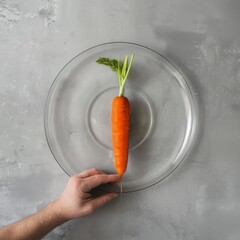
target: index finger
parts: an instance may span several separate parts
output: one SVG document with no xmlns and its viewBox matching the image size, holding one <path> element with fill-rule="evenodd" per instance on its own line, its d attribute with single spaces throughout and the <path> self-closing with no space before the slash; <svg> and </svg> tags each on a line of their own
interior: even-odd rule
<svg viewBox="0 0 240 240">
<path fill-rule="evenodd" d="M 77 177 L 81 178 L 85 178 L 95 175 L 100 174 L 104 174 L 104 172 L 100 170 L 93 168 L 89 168 L 91 169 L 88 169 L 82 172 L 75 175 Z"/>
<path fill-rule="evenodd" d="M 82 191 L 87 193 L 91 191 L 94 188 L 103 184 L 116 182 L 120 180 L 121 176 L 118 174 L 109 174 L 111 175 L 105 174 L 100 174 L 92 176 L 91 176 L 85 179 L 82 187 Z"/>
</svg>

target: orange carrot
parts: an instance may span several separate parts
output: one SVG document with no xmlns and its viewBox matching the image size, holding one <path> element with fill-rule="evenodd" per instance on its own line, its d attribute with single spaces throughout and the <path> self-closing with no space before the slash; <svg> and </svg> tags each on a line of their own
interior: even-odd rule
<svg viewBox="0 0 240 240">
<path fill-rule="evenodd" d="M 129 143 L 130 121 L 130 104 L 128 98 L 124 96 L 124 89 L 127 78 L 129 74 L 134 57 L 134 54 L 132 54 L 129 65 L 128 62 L 128 56 L 126 56 L 123 63 L 118 60 L 113 59 L 111 60 L 107 58 L 100 58 L 96 61 L 100 64 L 103 64 L 111 67 L 113 71 L 117 71 L 119 80 L 119 96 L 114 97 L 112 104 L 112 139 L 114 155 L 115 162 L 115 166 L 118 173 L 123 176 L 127 168 L 128 158 Z M 122 191 L 122 177 L 121 178 L 121 193 Z"/>
<path fill-rule="evenodd" d="M 112 106 L 112 138 L 114 154 L 115 162 L 115 166 L 117 171 L 120 175 L 124 174 L 127 168 L 128 158 L 129 139 L 130 123 L 130 105 L 129 101 L 126 97 L 122 96 L 118 96 L 113 99 Z"/>
</svg>

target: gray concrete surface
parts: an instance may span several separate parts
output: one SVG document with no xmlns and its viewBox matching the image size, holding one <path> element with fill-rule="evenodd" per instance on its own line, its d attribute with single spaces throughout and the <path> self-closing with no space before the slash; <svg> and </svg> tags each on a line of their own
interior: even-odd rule
<svg viewBox="0 0 240 240">
<path fill-rule="evenodd" d="M 151 0 L 147 1 L 139 0 L 122 1 L 112 0 L 74 0 L 70 1 L 50 0 L 0 0 L 0 177 L 0 226 L 8 224 L 35 212 L 59 196 L 65 185 L 68 178 L 55 161 L 50 152 L 44 135 L 43 120 L 44 106 L 49 87 L 57 73 L 66 62 L 78 53 L 91 46 L 110 41 L 127 41 L 142 44 L 162 53 L 180 68 L 183 73 L 189 78 L 199 104 L 200 114 L 200 130 L 194 149 L 185 161 L 164 181 L 146 190 L 125 195 L 88 217 L 70 222 L 54 230 L 44 239 L 109 239 L 144 240 L 148 239 L 177 240 L 237 240 L 240 235 L 240 176 L 240 129 L 239 125 L 240 111 L 240 47 L 239 14 L 240 4 L 239 0 L 205 0 L 201 1 L 193 0 Z"/>
</svg>

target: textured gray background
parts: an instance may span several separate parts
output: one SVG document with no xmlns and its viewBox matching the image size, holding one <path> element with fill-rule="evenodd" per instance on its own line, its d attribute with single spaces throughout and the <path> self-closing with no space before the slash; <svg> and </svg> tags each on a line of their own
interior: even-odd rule
<svg viewBox="0 0 240 240">
<path fill-rule="evenodd" d="M 35 212 L 59 196 L 68 179 L 52 157 L 46 142 L 43 126 L 43 110 L 48 90 L 56 74 L 67 61 L 80 52 L 96 44 L 113 41 L 128 41 L 142 44 L 162 53 L 180 68 L 190 81 L 199 104 L 200 116 L 200 130 L 195 146 L 190 156 L 164 181 L 148 189 L 135 193 L 127 194 L 88 217 L 67 223 L 52 232 L 44 239 L 110 239 L 143 240 L 147 239 L 210 240 L 220 239 L 229 240 L 239 239 L 240 233 L 240 145 L 240 33 L 239 29 L 240 17 L 240 2 L 236 0 L 157 0 L 132 0 L 128 1 L 110 0 L 73 0 L 69 1 L 51 0 L 0 0 L 0 161 L 0 225 L 3 226 Z"/>
</svg>

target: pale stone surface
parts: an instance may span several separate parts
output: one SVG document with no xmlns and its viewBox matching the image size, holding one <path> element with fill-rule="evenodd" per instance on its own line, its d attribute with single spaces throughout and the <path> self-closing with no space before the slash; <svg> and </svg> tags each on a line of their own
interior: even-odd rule
<svg viewBox="0 0 240 240">
<path fill-rule="evenodd" d="M 44 239 L 110 239 L 143 240 L 147 239 L 208 240 L 222 239 L 229 240 L 237 239 L 240 234 L 239 224 L 240 220 L 240 180 L 239 176 L 240 164 L 240 129 L 239 125 L 240 109 L 240 49 L 239 14 L 240 4 L 239 0 L 219 1 L 173 0 L 163 1 L 151 0 L 147 1 L 139 0 L 124 1 L 110 0 L 89 1 L 77 0 L 68 1 L 52 0 L 0 0 L 0 82 L 0 147 L 0 226 L 8 224 L 35 212 L 59 196 L 65 185 L 68 178 L 52 157 L 45 138 L 43 123 L 44 106 L 49 87 L 57 74 L 67 61 L 83 50 L 101 43 L 115 41 L 126 41 L 142 44 L 162 53 L 174 63 L 189 78 L 199 104 L 200 118 L 200 128 L 195 147 L 189 157 L 168 177 L 162 182 L 146 190 L 125 195 L 90 216 L 83 219 L 70 222 L 58 228 Z"/>
</svg>

